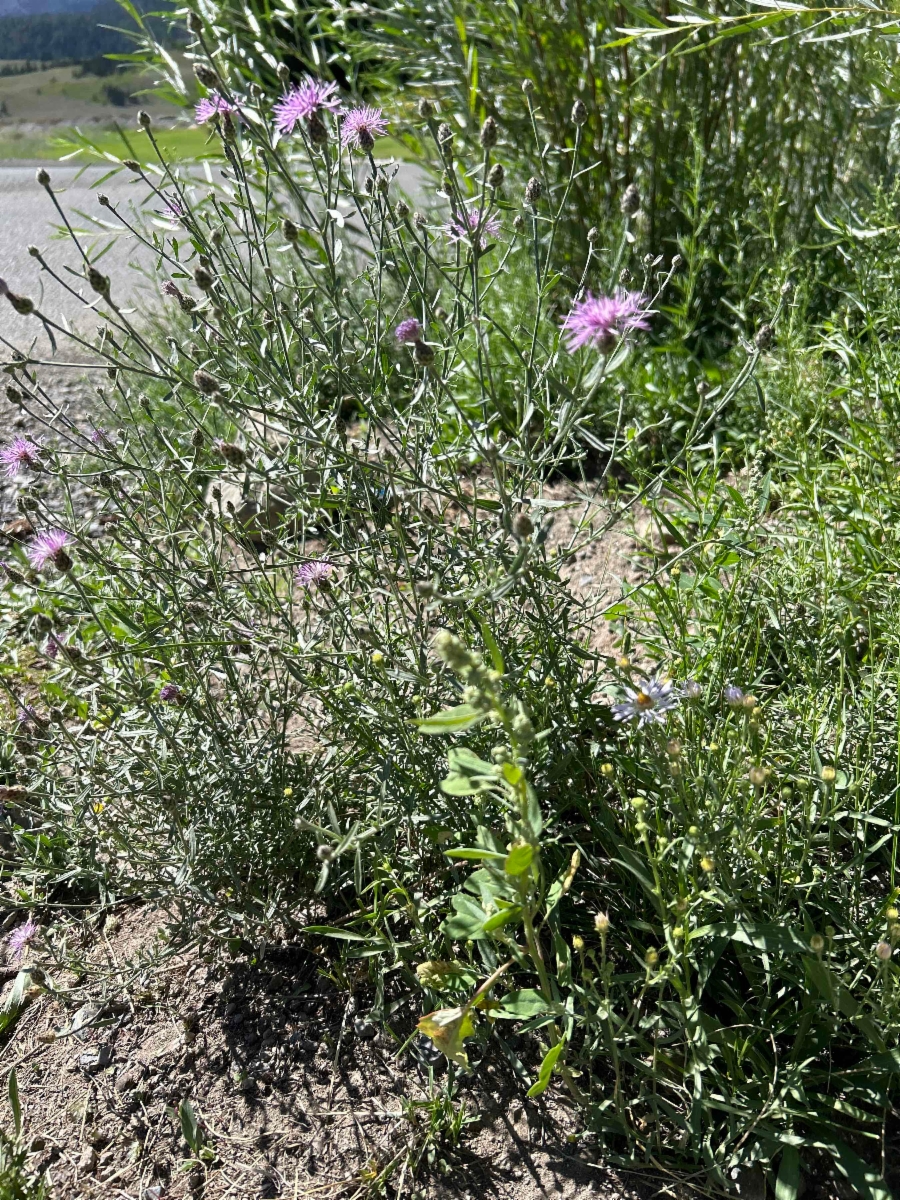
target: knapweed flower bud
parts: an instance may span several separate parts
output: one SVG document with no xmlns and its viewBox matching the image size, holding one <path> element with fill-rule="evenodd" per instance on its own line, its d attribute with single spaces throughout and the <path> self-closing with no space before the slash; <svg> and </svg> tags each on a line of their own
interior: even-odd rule
<svg viewBox="0 0 900 1200">
<path fill-rule="evenodd" d="M 49 188 L 51 180 L 49 172 L 43 168 L 39 168 L 36 173 L 36 182 L 41 186 L 45 188 Z"/>
<path fill-rule="evenodd" d="M 513 227 L 516 232 L 521 232 L 525 226 L 525 220 L 520 212 L 513 218 Z"/>
<path fill-rule="evenodd" d="M 39 259 L 41 258 L 41 252 L 39 248 L 35 245 L 29 245 L 27 248 L 29 255 L 34 258 Z"/>
<path fill-rule="evenodd" d="M 284 218 L 281 225 L 282 233 L 286 240 L 293 243 L 299 240 L 301 230 L 290 218 Z"/>
<path fill-rule="evenodd" d="M 571 118 L 574 124 L 579 127 L 586 122 L 588 114 L 587 109 L 584 103 L 581 99 L 576 99 L 573 105 L 571 113 Z"/>
<path fill-rule="evenodd" d="M 753 340 L 757 349 L 762 352 L 770 348 L 774 340 L 774 331 L 772 326 L 767 323 L 763 323 L 758 329 Z"/>
<path fill-rule="evenodd" d="M 399 219 L 404 220 L 409 216 L 411 210 L 406 202 L 400 199 L 396 205 L 395 211 Z"/>
<path fill-rule="evenodd" d="M 425 120 L 428 120 L 434 116 L 434 105 L 428 98 L 421 98 L 418 104 L 418 112 L 420 117 Z"/>
<path fill-rule="evenodd" d="M 244 451 L 241 447 L 234 443 L 227 442 L 222 439 L 218 439 L 215 444 L 216 449 L 221 456 L 231 465 L 238 466 L 244 463 L 246 456 Z"/>
<path fill-rule="evenodd" d="M 836 775 L 836 769 L 832 766 L 824 766 L 821 771 L 821 778 L 823 782 L 828 783 L 834 782 Z"/>
<path fill-rule="evenodd" d="M 543 186 L 540 180 L 536 177 L 531 177 L 526 185 L 524 195 L 524 201 L 526 205 L 533 206 L 541 197 L 543 193 Z"/>
<path fill-rule="evenodd" d="M 611 922 L 607 913 L 603 912 L 597 912 L 594 918 L 594 925 L 597 933 L 603 936 L 607 934 L 611 927 Z"/>
<path fill-rule="evenodd" d="M 790 280 L 786 280 L 783 284 L 780 290 L 780 295 L 784 298 L 790 297 L 794 290 L 794 283 Z"/>
<path fill-rule="evenodd" d="M 98 193 L 97 199 L 100 206 L 111 209 L 112 205 L 109 196 L 103 193 Z"/>
<path fill-rule="evenodd" d="M 498 130 L 496 122 L 494 118 L 489 115 L 483 123 L 480 133 L 480 140 L 481 144 L 484 149 L 490 149 L 495 146 L 498 138 Z"/>
<path fill-rule="evenodd" d="M 487 180 L 488 184 L 491 188 L 496 190 L 503 184 L 505 177 L 505 169 L 501 163 L 494 163 L 488 174 Z"/>
<path fill-rule="evenodd" d="M 105 276 L 95 266 L 90 266 L 87 271 L 87 278 L 92 290 L 100 295 L 108 297 L 110 289 L 110 282 L 109 277 Z"/>
<path fill-rule="evenodd" d="M 812 952 L 818 955 L 822 953 L 825 947 L 825 939 L 819 934 L 814 934 L 810 939 L 809 945 Z"/>
<path fill-rule="evenodd" d="M 524 79 L 521 85 L 521 90 L 526 94 L 533 93 L 535 85 L 531 79 Z"/>
<path fill-rule="evenodd" d="M 187 26 L 189 31 L 195 36 L 200 36 L 203 32 L 203 24 L 202 20 L 197 13 L 191 12 L 187 19 Z"/>
<path fill-rule="evenodd" d="M 724 690 L 724 697 L 727 704 L 733 708 L 739 708 L 743 706 L 744 694 L 742 689 L 734 685 L 727 685 Z"/>
<path fill-rule="evenodd" d="M 320 113 L 314 112 L 308 117 L 306 127 L 308 136 L 311 143 L 316 146 L 323 146 L 329 141 L 329 134 L 328 129 Z"/>
<path fill-rule="evenodd" d="M 123 166 L 134 173 L 142 174 L 142 169 L 139 162 L 132 159 L 123 160 Z"/>
<path fill-rule="evenodd" d="M 195 428 L 191 435 L 191 444 L 193 448 L 198 449 L 203 446 L 205 439 L 203 431 L 199 428 Z"/>
<path fill-rule="evenodd" d="M 526 513 L 520 512 L 515 515 L 512 522 L 512 531 L 514 536 L 520 541 L 524 541 L 531 537 L 534 531 L 534 526 L 531 520 Z"/>
<path fill-rule="evenodd" d="M 900 911 L 893 905 L 888 907 L 885 913 L 886 920 L 895 921 L 900 919 Z"/>
<path fill-rule="evenodd" d="M 453 132 L 451 127 L 447 122 L 443 122 L 438 126 L 437 133 L 437 139 L 440 145 L 445 146 L 450 144 L 453 139 Z"/>
<path fill-rule="evenodd" d="M 752 766 L 748 773 L 750 781 L 754 786 L 761 786 L 765 783 L 767 776 L 766 768 L 759 766 Z"/>
<path fill-rule="evenodd" d="M 200 289 L 204 291 L 209 291 L 215 286 L 215 277 L 204 267 L 198 264 L 193 271 L 193 275 L 195 282 Z"/>
<path fill-rule="evenodd" d="M 25 582 L 24 576 L 15 568 L 7 562 L 2 562 L 2 568 L 8 580 L 14 584 L 21 584 Z"/>
<path fill-rule="evenodd" d="M 316 847 L 316 855 L 319 860 L 325 863 L 330 863 L 333 858 L 333 848 L 325 844 L 321 844 Z"/>
<path fill-rule="evenodd" d="M 152 120 L 150 114 L 143 110 L 140 110 L 137 115 L 137 122 L 140 128 L 147 130 L 151 128 Z"/>
<path fill-rule="evenodd" d="M 276 72 L 280 81 L 284 85 L 286 85 L 290 79 L 290 69 L 285 63 L 281 62 L 277 64 Z"/>
<path fill-rule="evenodd" d="M 678 758 L 682 753 L 682 747 L 680 742 L 676 739 L 671 739 L 667 744 L 666 751 L 669 756 L 673 758 Z"/>
<path fill-rule="evenodd" d="M 219 82 L 217 73 L 208 65 L 203 63 L 198 62 L 193 65 L 193 70 L 196 78 L 201 85 L 209 89 L 215 89 Z"/>
<path fill-rule="evenodd" d="M 620 209 L 625 216 L 633 216 L 639 211 L 641 202 L 639 190 L 635 184 L 631 182 L 624 192 L 620 202 Z"/>
<path fill-rule="evenodd" d="M 427 367 L 433 364 L 435 357 L 434 349 L 426 342 L 419 340 L 414 344 L 414 359 L 420 366 Z"/>
<path fill-rule="evenodd" d="M 600 237 L 599 229 L 595 226 L 592 226 L 587 233 L 587 241 L 592 246 L 596 244 Z"/>
<path fill-rule="evenodd" d="M 677 270 L 681 266 L 684 260 L 680 254 L 675 254 L 671 261 L 671 270 Z"/>
<path fill-rule="evenodd" d="M 413 222 L 416 228 L 423 231 L 427 225 L 427 218 L 421 213 L 415 212 L 413 216 Z"/>
<path fill-rule="evenodd" d="M 657 965 L 659 959 L 659 955 L 656 949 L 652 947 L 646 951 L 645 960 L 647 966 L 651 968 Z"/>
<path fill-rule="evenodd" d="M 193 381 L 198 390 L 201 394 L 209 396 L 218 394 L 221 390 L 219 381 L 212 375 L 208 372 L 202 369 L 198 369 L 193 376 Z"/>
<path fill-rule="evenodd" d="M 32 315 L 35 311 L 35 307 L 34 303 L 30 298 L 18 295 L 8 291 L 6 294 L 8 300 L 16 312 L 20 315 L 25 316 Z"/>
<path fill-rule="evenodd" d="M 886 962 L 892 957 L 892 948 L 888 942 L 884 941 L 880 941 L 876 947 L 875 952 L 879 960 Z"/>
</svg>

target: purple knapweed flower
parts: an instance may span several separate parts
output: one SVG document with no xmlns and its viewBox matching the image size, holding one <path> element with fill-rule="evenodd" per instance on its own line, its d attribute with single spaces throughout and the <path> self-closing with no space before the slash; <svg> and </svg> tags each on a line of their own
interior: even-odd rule
<svg viewBox="0 0 900 1200">
<path fill-rule="evenodd" d="M 417 342 L 421 339 L 423 331 L 421 323 L 415 318 L 407 318 L 400 322 L 395 330 L 395 336 L 398 341 L 402 343 L 413 343 Z"/>
<path fill-rule="evenodd" d="M 38 932 L 38 925 L 29 917 L 24 923 L 11 932 L 7 942 L 9 956 L 12 962 L 17 964 L 21 962 L 27 949 L 34 940 Z"/>
<path fill-rule="evenodd" d="M 35 724 L 39 723 L 37 712 L 31 705 L 23 704 L 18 708 L 17 715 L 18 722 L 22 724 Z"/>
<path fill-rule="evenodd" d="M 302 587 L 308 590 L 314 587 L 320 587 L 327 584 L 334 570 L 334 565 L 326 559 L 310 560 L 300 565 L 295 571 L 295 581 Z"/>
<path fill-rule="evenodd" d="M 636 330 L 645 330 L 650 327 L 642 295 L 638 292 L 627 292 L 618 288 L 614 295 L 594 297 L 591 293 L 576 301 L 563 323 L 567 348 L 572 353 L 586 346 L 591 346 L 605 353 L 611 351 L 621 337 Z"/>
<path fill-rule="evenodd" d="M 170 682 L 163 685 L 159 692 L 159 700 L 164 703 L 172 704 L 181 702 L 182 696 L 180 688 L 175 684 Z"/>
<path fill-rule="evenodd" d="M 637 720 L 639 727 L 652 722 L 663 724 L 669 711 L 678 705 L 679 697 L 671 681 L 658 677 L 644 681 L 638 690 L 625 688 L 626 700 L 611 705 L 614 719 L 618 721 Z"/>
<path fill-rule="evenodd" d="M 470 209 L 461 217 L 456 217 L 444 227 L 447 237 L 454 242 L 464 241 L 472 242 L 476 233 L 479 233 L 479 250 L 486 251 L 488 244 L 488 238 L 497 237 L 500 231 L 499 221 L 492 215 L 485 216 L 477 209 Z"/>
<path fill-rule="evenodd" d="M 0 450 L 0 460 L 6 465 L 6 472 L 9 477 L 16 477 L 23 469 L 34 470 L 40 465 L 40 448 L 38 444 L 26 438 L 17 437 L 7 446 Z"/>
<path fill-rule="evenodd" d="M 113 444 L 113 439 L 109 432 L 100 426 L 91 431 L 89 435 L 89 439 L 92 444 L 96 446 L 109 446 Z"/>
<path fill-rule="evenodd" d="M 205 124 L 219 115 L 235 114 L 238 109 L 216 91 L 212 91 L 209 95 L 201 100 L 195 107 L 195 120 L 197 124 Z"/>
<path fill-rule="evenodd" d="M 65 650 L 65 646 L 55 634 L 51 633 L 48 638 L 44 653 L 49 659 L 54 660 L 59 656 L 60 652 Z"/>
<path fill-rule="evenodd" d="M 73 540 L 68 532 L 61 529 L 51 529 L 38 534 L 34 539 L 28 549 L 27 553 L 32 566 L 36 569 L 44 567 L 48 562 L 52 562 L 59 570 L 64 571 L 71 569 L 72 561 L 66 550 Z"/>
<path fill-rule="evenodd" d="M 299 85 L 292 86 L 273 107 L 276 130 L 283 135 L 292 134 L 299 123 L 325 111 L 336 112 L 340 106 L 340 100 L 337 94 L 337 85 L 333 82 L 325 82 L 309 77 Z"/>
<path fill-rule="evenodd" d="M 354 147 L 368 152 L 374 147 L 375 139 L 386 134 L 388 127 L 380 109 L 367 106 L 362 106 L 347 111 L 343 118 L 341 128 L 341 142 L 344 147 Z"/>
</svg>

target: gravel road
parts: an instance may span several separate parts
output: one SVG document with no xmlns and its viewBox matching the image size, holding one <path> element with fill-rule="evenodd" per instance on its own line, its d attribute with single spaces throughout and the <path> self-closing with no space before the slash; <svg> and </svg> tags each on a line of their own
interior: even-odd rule
<svg viewBox="0 0 900 1200">
<path fill-rule="evenodd" d="M 90 301 L 93 295 L 78 275 L 68 275 L 64 267 L 79 271 L 79 255 L 72 242 L 57 235 L 61 220 L 48 194 L 35 180 L 35 166 L 0 166 L 0 275 L 14 292 L 29 296 L 53 319 L 61 323 L 67 321 L 90 333 L 96 323 L 77 293 L 82 293 Z M 148 287 L 138 271 L 129 270 L 130 264 L 146 270 L 153 257 L 130 235 L 111 237 L 91 222 L 108 216 L 97 202 L 97 194 L 107 170 L 103 168 L 53 164 L 49 166 L 54 193 L 76 230 L 85 232 L 84 243 L 92 252 L 108 242 L 112 245 L 101 261 L 103 271 L 112 277 L 114 296 L 134 301 Z M 20 317 L 5 303 L 0 310 L 0 335 L 17 346 L 27 345 L 31 338 L 38 337 L 38 350 L 50 350 L 39 324 L 31 318 Z M 124 172 L 104 181 L 101 188 L 127 216 L 130 209 L 140 207 L 146 196 L 146 185 Z M 68 280 L 76 295 L 72 295 L 42 271 L 27 249 L 32 244 L 40 249 L 50 267 Z"/>
</svg>

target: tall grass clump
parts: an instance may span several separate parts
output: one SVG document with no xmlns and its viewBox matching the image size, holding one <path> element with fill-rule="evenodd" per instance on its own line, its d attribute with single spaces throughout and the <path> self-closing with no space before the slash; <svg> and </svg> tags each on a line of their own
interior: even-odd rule
<svg viewBox="0 0 900 1200">
<path fill-rule="evenodd" d="M 441 165 L 439 188 L 403 196 L 392 164 L 375 157 L 394 113 L 342 101 L 332 83 L 310 76 L 273 94 L 238 86 L 209 59 L 198 64 L 201 110 L 228 165 L 204 182 L 156 156 L 152 122 L 141 114 L 149 161 L 123 163 L 168 219 L 145 231 L 101 195 L 105 227 L 120 221 L 157 250 L 161 311 L 137 325 L 102 273 L 104 238 L 68 228 L 84 292 L 102 322 L 94 341 L 62 327 L 13 280 L 3 298 L 36 326 L 31 349 L 7 348 L 8 397 L 48 430 L 1 449 L 33 536 L 6 556 L 6 613 L 16 637 L 0 677 L 13 719 L 2 860 L 20 907 L 138 895 L 169 911 L 175 943 L 253 949 L 296 938 L 336 946 L 327 969 L 339 980 L 367 978 L 373 1020 L 432 1039 L 457 1074 L 501 1053 L 531 1097 L 553 1087 L 620 1160 L 701 1170 L 719 1188 L 750 1167 L 766 1170 L 784 1198 L 799 1195 L 801 1166 L 826 1155 L 863 1196 L 883 1196 L 879 1141 L 897 1077 L 897 619 L 883 584 L 897 568 L 894 396 L 894 308 L 883 265 L 857 271 L 860 291 L 818 331 L 804 321 L 803 302 L 775 263 L 737 358 L 699 365 L 685 346 L 677 297 L 692 266 L 636 242 L 631 202 L 562 255 L 572 192 L 592 162 L 589 112 L 572 98 L 566 175 L 510 184 L 495 118 L 482 122 L 477 159 L 458 153 L 454 129 L 424 100 L 415 119 Z M 98 416 L 88 429 L 57 408 L 42 371 L 45 338 L 93 355 Z M 628 528 L 637 559 L 626 591 L 581 602 L 569 583 L 577 556 Z M 646 457 L 633 416 L 636 394 L 680 396 L 677 432 Z M 738 403 L 753 414 L 758 447 L 738 473 L 719 456 L 718 421 Z M 35 250 L 46 278 L 72 286 Z"/>
<path fill-rule="evenodd" d="M 296 77 L 311 70 L 371 99 L 406 92 L 397 115 L 411 116 L 416 95 L 438 103 L 460 139 L 475 147 L 482 120 L 494 116 L 516 151 L 511 168 L 522 178 L 565 179 L 575 138 L 569 111 L 577 98 L 589 117 L 580 146 L 594 169 L 579 171 L 569 191 L 565 222 L 559 233 L 560 250 L 576 259 L 589 227 L 610 223 L 633 183 L 640 189 L 640 223 L 650 245 L 671 255 L 702 225 L 702 248 L 691 304 L 692 344 L 700 356 L 716 357 L 735 339 L 734 313 L 755 289 L 775 244 L 778 256 L 787 251 L 807 270 L 816 249 L 818 303 L 827 306 L 843 276 L 840 256 L 822 254 L 829 241 L 818 220 L 821 211 L 869 198 L 873 183 L 897 169 L 893 117 L 898 62 L 890 39 L 857 23 L 840 37 L 822 35 L 825 10 L 746 11 L 743 5 L 718 5 L 701 13 L 692 5 L 666 4 L 660 11 L 601 0 L 499 5 L 479 0 L 383 0 L 367 6 L 324 0 L 283 7 L 221 1 L 179 10 L 193 13 L 205 40 L 187 53 L 210 53 L 238 87 L 277 87 L 277 65 L 286 64 Z M 407 118 L 393 130 L 428 165 L 439 170 L 429 142 Z M 171 85 L 178 81 L 149 30 L 138 42 Z"/>
</svg>

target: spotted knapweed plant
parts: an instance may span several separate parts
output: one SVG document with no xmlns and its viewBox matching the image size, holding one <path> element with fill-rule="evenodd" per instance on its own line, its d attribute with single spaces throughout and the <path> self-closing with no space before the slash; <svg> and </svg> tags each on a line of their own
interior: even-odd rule
<svg viewBox="0 0 900 1200">
<path fill-rule="evenodd" d="M 46 171 L 38 180 L 67 225 L 101 329 L 95 339 L 67 328 L 16 279 L 1 297 L 35 326 L 34 346 L 9 350 L 7 396 L 43 428 L 40 439 L 11 441 L 2 454 L 28 522 L 3 562 L 21 648 L 0 680 L 17 720 L 9 872 L 55 897 L 145 895 L 169 910 L 178 940 L 253 947 L 300 937 L 342 946 L 371 971 L 378 1019 L 407 1000 L 456 1070 L 497 1046 L 533 1096 L 559 1082 L 594 1132 L 634 1159 L 700 1162 L 720 1183 L 745 1164 L 777 1162 L 785 1196 L 796 1183 L 798 1146 L 827 1147 L 848 1174 L 866 1170 L 812 1101 L 796 1100 L 812 1062 L 818 1095 L 861 1108 L 854 1072 L 885 1073 L 893 1026 L 893 877 L 862 890 L 847 935 L 822 898 L 828 872 L 809 863 L 839 826 L 837 768 L 801 769 L 787 729 L 779 758 L 769 747 L 758 643 L 739 637 L 741 610 L 722 602 L 740 566 L 762 552 L 763 484 L 751 504 L 733 487 L 720 504 L 714 469 L 697 481 L 690 467 L 722 410 L 757 374 L 788 295 L 744 349 L 744 361 L 684 428 L 679 457 L 639 482 L 624 476 L 635 431 L 624 428 L 626 373 L 665 337 L 664 294 L 679 261 L 631 257 L 633 194 L 615 228 L 590 234 L 579 262 L 555 257 L 560 218 L 579 170 L 585 114 L 577 108 L 561 185 L 533 175 L 521 193 L 506 190 L 502 128 L 485 121 L 479 162 L 457 159 L 452 125 L 425 100 L 416 119 L 434 145 L 435 178 L 413 177 L 404 193 L 386 142 L 402 116 L 340 96 L 328 80 L 285 78 L 281 96 L 240 89 L 208 57 L 196 70 L 206 95 L 197 114 L 218 140 L 222 165 L 205 180 L 157 156 L 152 121 L 140 114 L 149 161 L 126 160 L 155 221 L 98 196 L 102 220 L 92 234 L 70 224 Z M 568 583 L 570 562 L 615 525 L 648 512 L 680 550 L 685 567 L 653 560 L 633 597 L 579 602 Z M 138 321 L 101 270 L 100 250 L 115 229 L 146 243 L 156 254 L 160 307 Z M 43 372 L 46 345 L 65 341 L 89 356 L 100 424 L 84 427 L 55 405 Z M 840 1025 L 850 1073 L 828 1073 L 820 1061 Z M 797 794 L 809 836 L 784 847 Z M 878 854 L 856 807 L 857 854 Z M 35 249 L 46 283 L 72 285 Z M 781 776 L 804 783 L 789 806 Z M 572 528 L 550 535 L 560 507 Z"/>
</svg>

